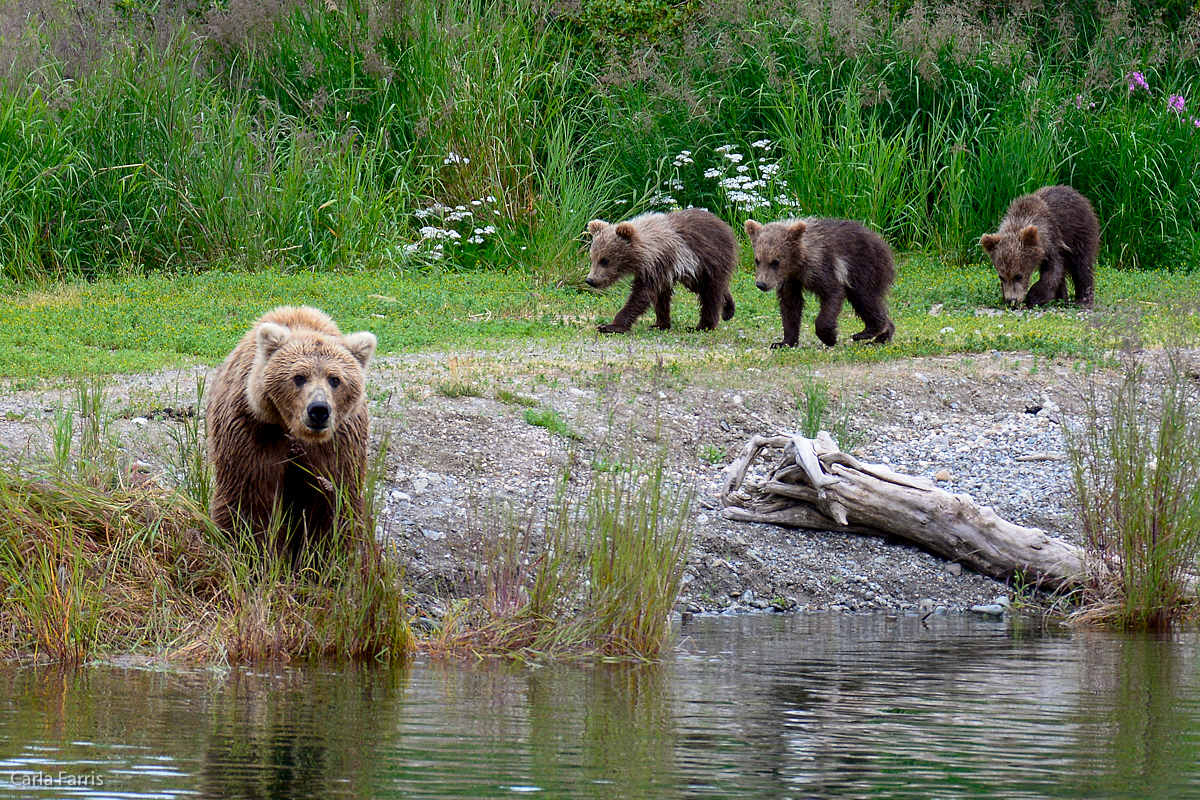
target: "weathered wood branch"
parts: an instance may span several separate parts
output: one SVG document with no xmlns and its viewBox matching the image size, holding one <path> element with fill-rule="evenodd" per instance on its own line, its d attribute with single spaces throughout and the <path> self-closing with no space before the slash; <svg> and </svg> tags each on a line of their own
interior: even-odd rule
<svg viewBox="0 0 1200 800">
<path fill-rule="evenodd" d="M 881 465 L 866 464 L 841 451 L 826 432 L 821 432 L 815 440 L 799 436 L 753 437 L 727 471 L 721 494 L 727 518 L 811 529 L 897 537 L 993 578 L 1008 579 L 1019 573 L 1046 588 L 1069 588 L 1083 584 L 1087 578 L 1082 549 L 1036 528 L 1022 527 L 999 517 L 990 507 L 976 505 L 968 495 L 946 492 L 927 479 L 899 474 Z M 782 458 L 764 479 L 747 482 L 747 474 L 763 449 L 782 449 Z"/>
</svg>

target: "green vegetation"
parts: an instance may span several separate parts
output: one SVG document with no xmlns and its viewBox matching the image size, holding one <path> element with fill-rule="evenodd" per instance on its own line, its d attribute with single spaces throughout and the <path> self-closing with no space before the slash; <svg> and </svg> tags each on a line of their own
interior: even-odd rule
<svg viewBox="0 0 1200 800">
<path fill-rule="evenodd" d="M 1200 553 L 1200 394 L 1197 390 L 1195 366 L 1182 351 L 1169 350 L 1163 375 L 1153 375 L 1147 362 L 1126 352 L 1120 381 L 1110 388 L 1095 387 L 1083 426 L 1068 436 L 1075 486 L 1094 579 L 1084 619 L 1105 620 L 1131 627 L 1165 628 L 1196 604 L 1197 557 Z"/>
<path fill-rule="evenodd" d="M 691 537 L 687 522 L 692 492 L 668 481 L 661 461 L 647 470 L 626 467 L 593 471 L 586 499 L 573 499 L 570 476 L 561 476 L 554 506 L 540 526 L 510 509 L 487 508 L 473 528 L 479 560 L 474 566 L 475 601 L 459 604 L 457 613 L 445 620 L 437 638 L 442 648 L 479 655 L 501 654 L 525 659 L 568 658 L 582 655 L 624 659 L 655 659 L 670 642 L 670 615 L 679 593 Z"/>
<path fill-rule="evenodd" d="M 1069 181 L 1093 200 L 1103 223 L 1104 259 L 1123 268 L 1194 268 L 1200 251 L 1199 15 L 1188 0 L 1164 4 L 1083 0 L 1064 9 L 1060 5 L 827 0 L 782 11 L 774 5 L 733 2 L 452 2 L 367 3 L 362 0 L 146 4 L 36 0 L 8 6 L 0 64 L 0 260 L 7 283 L 228 268 L 335 271 L 525 269 L 542 285 L 579 285 L 578 242 L 586 219 L 694 204 L 715 209 L 732 221 L 799 213 L 854 217 L 880 230 L 900 249 L 936 250 L 963 262 L 980 262 L 977 237 L 995 226 L 1012 197 L 1047 183 Z"/>
<path fill-rule="evenodd" d="M 527 408 L 523 414 L 523 419 L 530 425 L 544 428 L 554 434 L 573 441 L 582 439 L 582 436 L 571 428 L 558 412 L 552 409 L 543 409 Z"/>
<path fill-rule="evenodd" d="M 12 291 L 0 301 L 0 377 L 24 379 L 135 372 L 195 362 L 219 364 L 261 312 L 281 303 L 317 303 L 346 330 L 371 330 L 379 337 L 379 354 L 435 349 L 495 350 L 528 341 L 565 347 L 596 335 L 594 324 L 611 318 L 626 296 L 621 284 L 604 294 L 543 286 L 530 272 L 420 273 L 402 277 L 376 272 L 340 273 L 254 274 L 211 271 L 172 278 L 160 274 L 61 284 L 42 290 Z M 807 310 L 797 350 L 767 352 L 768 343 L 778 338 L 780 323 L 775 295 L 756 290 L 750 272 L 740 273 L 733 282 L 738 316 L 701 336 L 686 328 L 698 315 L 694 295 L 677 291 L 674 302 L 681 324 L 667 333 L 636 325 L 631 338 L 680 347 L 682 359 L 737 359 L 751 365 L 870 361 L 950 353 L 1025 350 L 1048 358 L 1057 354 L 1086 355 L 1094 351 L 1096 317 L 1069 308 L 1011 313 L 1000 309 L 998 280 L 989 266 L 955 266 L 925 255 L 901 258 L 891 306 L 898 333 L 891 344 L 879 348 L 843 342 L 831 350 L 819 345 L 812 333 L 813 310 Z M 1200 332 L 1200 316 L 1180 312 L 1171 299 L 1200 296 L 1200 274 L 1104 269 L 1099 272 L 1097 293 L 1102 307 L 1141 307 L 1147 345 L 1161 344 L 1178 331 Z M 844 340 L 859 322 L 848 307 L 840 319 Z M 475 382 L 474 376 L 450 374 L 450 381 Z"/>
<path fill-rule="evenodd" d="M 853 405 L 843 397 L 837 403 L 831 398 L 829 383 L 810 373 L 803 377 L 799 385 L 794 389 L 800 433 L 809 438 L 815 438 L 822 429 L 828 431 L 844 452 L 851 452 L 864 441 L 867 435 L 865 431 L 853 429 L 852 422 Z M 836 414 L 832 414 L 831 404 L 836 404 L 838 410 Z"/>
<path fill-rule="evenodd" d="M 357 531 L 353 548 L 313 553 L 299 566 L 265 553 L 249 536 L 231 538 L 216 530 L 197 499 L 206 495 L 209 481 L 195 417 L 184 417 L 174 442 L 178 447 L 173 471 L 186 482 L 177 488 L 164 487 L 141 472 L 109 435 L 103 383 L 80 381 L 76 409 L 61 409 L 55 417 L 55 459 L 49 464 L 5 464 L 0 479 L 0 656 L 69 663 L 132 653 L 166 658 L 211 661 L 251 661 L 300 657 L 404 658 L 413 646 L 407 626 L 399 560 L 383 551 L 365 531 Z M 82 425 L 74 451 L 69 437 L 76 417 Z M 369 480 L 374 484 L 385 447 Z"/>
<path fill-rule="evenodd" d="M 642 0 L 366 3 L 361 0 L 225 0 L 168 4 L 0 0 L 6 15 L 0 37 L 0 375 L 16 385 L 221 360 L 261 311 L 282 303 L 317 303 L 348 330 L 374 330 L 383 354 L 434 348 L 492 349 L 530 340 L 570 350 L 624 300 L 621 286 L 605 295 L 581 290 L 585 221 L 690 205 L 709 207 L 731 222 L 806 214 L 853 217 L 881 231 L 901 254 L 892 302 L 897 338 L 887 346 L 813 346 L 810 312 L 797 350 L 768 352 L 780 325 L 774 297 L 756 291 L 746 270 L 734 279 L 738 316 L 713 333 L 636 330 L 629 336 L 681 348 L 673 367 L 788 367 L 994 350 L 1107 358 L 1115 338 L 1096 324 L 1109 310 L 1138 305 L 1146 345 L 1200 337 L 1200 315 L 1174 301 L 1200 296 L 1200 15 L 1194 2 L 1081 1 L 1072 4 L 821 0 L 781 12 L 776 4 Z M 369 548 L 312 581 L 216 546 L 201 510 L 208 496 L 198 417 L 177 421 L 178 492 L 139 487 L 108 440 L 97 383 L 81 384 L 77 409 L 54 418 L 52 464 L 6 468 L 0 490 L 6 648 L 65 660 L 121 649 L 264 655 L 397 653 L 408 646 L 391 563 Z M 1103 225 L 1097 315 L 1064 308 L 1015 313 L 999 310 L 997 282 L 976 244 L 1016 195 L 1052 182 L 1070 182 L 1093 201 Z M 1123 486 L 1166 486 L 1177 468 L 1173 449 L 1154 465 L 1111 478 Z M 658 629 L 616 620 L 635 653 L 652 652 Z M 811 384 L 800 409 L 816 425 L 827 411 L 828 388 Z M 483 394 L 485 386 L 455 371 L 436 390 L 447 396 Z M 554 412 L 528 408 L 524 419 L 568 438 L 578 436 Z M 113 625 L 97 626 L 98 602 L 128 609 Z M 1159 619 L 1167 607 L 1153 599 L 1125 617 Z M 1169 588 L 1176 572 L 1153 561 L 1150 583 Z M 695 299 L 678 291 L 676 318 L 695 319 Z M 607 600 L 594 599 L 588 619 L 615 619 Z M 363 615 L 355 620 L 320 617 L 317 606 Z M 556 650 L 537 637 L 518 647 L 533 652 Z M 645 601 L 639 587 L 611 595 Z M 594 629 L 567 640 L 600 642 Z M 1161 446 L 1165 431 L 1136 441 Z"/>
</svg>

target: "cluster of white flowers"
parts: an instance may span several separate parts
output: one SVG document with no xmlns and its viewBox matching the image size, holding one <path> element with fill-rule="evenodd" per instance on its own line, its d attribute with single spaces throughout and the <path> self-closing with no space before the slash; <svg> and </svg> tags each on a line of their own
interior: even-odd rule
<svg viewBox="0 0 1200 800">
<path fill-rule="evenodd" d="M 495 226 L 491 225 L 487 225 L 481 228 L 477 227 L 473 229 L 473 234 L 466 241 L 471 244 L 481 244 L 485 241 L 485 237 L 496 232 Z"/>
<path fill-rule="evenodd" d="M 766 154 L 773 144 L 766 138 L 751 142 L 751 147 L 764 151 L 763 155 L 745 164 L 741 163 L 746 158 L 732 145 L 726 145 L 716 148 L 716 152 L 721 154 L 728 163 L 720 166 L 707 169 L 704 174 L 706 178 L 716 180 L 727 201 L 739 211 L 749 212 L 776 207 L 788 209 L 796 208 L 799 204 L 786 195 L 787 181 L 777 176 L 781 169 L 780 163 L 769 159 Z"/>
<path fill-rule="evenodd" d="M 422 255 L 435 259 L 445 256 L 445 244 L 466 244 L 479 245 L 484 243 L 487 237 L 496 233 L 497 227 L 477 221 L 477 215 L 489 213 L 499 215 L 500 209 L 486 207 L 496 203 L 496 197 L 489 195 L 484 198 L 470 201 L 470 205 L 458 205 L 453 207 L 437 202 L 413 212 L 414 217 L 423 222 L 440 223 L 423 225 L 418 232 L 420 237 L 417 241 L 404 245 L 403 251 L 406 256 Z M 465 235 L 456 226 L 467 220 L 471 226 L 470 235 Z"/>
<path fill-rule="evenodd" d="M 449 152 L 447 156 L 443 160 L 443 165 L 460 164 L 466 165 L 470 163 L 470 158 L 462 156 L 454 152 Z"/>
<path fill-rule="evenodd" d="M 735 210 L 746 213 L 770 208 L 793 209 L 799 205 L 786 194 L 787 182 L 779 176 L 782 164 L 768 158 L 773 142 L 764 138 L 752 142 L 750 146 L 764 152 L 756 158 L 748 158 L 734 145 L 724 145 L 714 149 L 722 157 L 717 165 L 703 170 L 704 179 L 716 181 L 726 200 Z M 663 187 L 650 201 L 654 207 L 680 207 L 674 195 L 685 191 L 684 180 L 677 174 L 663 182 Z M 671 162 L 676 170 L 695 163 L 692 150 L 682 150 Z"/>
</svg>

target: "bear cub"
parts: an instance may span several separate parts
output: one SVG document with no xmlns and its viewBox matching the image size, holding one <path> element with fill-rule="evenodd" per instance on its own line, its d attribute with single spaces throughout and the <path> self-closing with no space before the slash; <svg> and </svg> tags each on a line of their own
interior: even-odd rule
<svg viewBox="0 0 1200 800">
<path fill-rule="evenodd" d="M 368 413 L 364 400 L 365 369 L 376 348 L 376 336 L 366 331 L 343 336 L 331 318 L 313 307 L 282 306 L 263 315 L 218 368 L 207 403 L 207 431 L 215 482 L 210 512 L 216 525 L 225 532 L 247 529 L 257 541 L 295 560 L 307 544 L 323 544 L 338 535 L 345 544 L 353 523 L 364 521 L 363 489 L 369 433 Z"/>
<path fill-rule="evenodd" d="M 670 304 L 676 281 L 697 295 L 700 303 L 699 330 L 715 329 L 721 320 L 734 318 L 735 306 L 729 285 L 738 263 L 738 248 L 731 227 L 710 212 L 699 209 L 688 209 L 667 214 L 650 213 L 613 225 L 601 220 L 592 220 L 587 227 L 592 237 L 590 250 L 591 268 L 585 282 L 593 288 L 606 288 L 625 275 L 634 275 L 628 300 L 610 323 L 598 326 L 599 331 L 605 333 L 626 333 L 637 318 L 653 305 L 656 317 L 654 328 L 669 329 L 671 325 Z"/>
<path fill-rule="evenodd" d="M 762 291 L 777 290 L 783 329 L 783 339 L 772 344 L 771 349 L 797 346 L 806 290 L 816 295 L 820 304 L 815 324 L 816 335 L 827 346 L 835 346 L 837 338 L 837 319 L 847 298 L 865 325 L 865 330 L 851 336 L 856 341 L 870 339 L 877 343 L 887 343 L 894 335 L 894 325 L 888 314 L 887 296 L 895 277 L 892 250 L 878 234 L 851 220 L 819 218 L 762 223 L 746 220 L 745 229 L 753 246 L 757 287 Z"/>
<path fill-rule="evenodd" d="M 1013 201 L 997 233 L 983 235 L 979 243 L 989 256 L 1001 280 L 1003 300 L 1010 306 L 1025 304 L 1032 307 L 1046 304 L 1053 300 L 1068 300 L 1065 276 L 1070 275 L 1075 291 L 1075 304 L 1090 308 L 1094 302 L 1094 266 L 1099 246 L 1099 224 L 1089 200 L 1071 186 L 1047 186 Z M 1034 271 L 1040 272 L 1040 279 L 1030 287 L 1029 282 Z"/>
</svg>

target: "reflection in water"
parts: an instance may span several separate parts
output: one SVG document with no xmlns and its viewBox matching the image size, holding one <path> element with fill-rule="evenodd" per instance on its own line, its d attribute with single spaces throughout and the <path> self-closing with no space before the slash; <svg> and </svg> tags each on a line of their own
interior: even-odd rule
<svg viewBox="0 0 1200 800">
<path fill-rule="evenodd" d="M 1195 632 L 1160 638 L 1093 631 L 1046 631 L 1037 626 L 954 617 L 889 619 L 882 616 L 761 616 L 696 620 L 683 631 L 678 656 L 663 665 L 600 665 L 530 668 L 494 662 L 418 662 L 406 668 L 254 668 L 165 672 L 97 667 L 71 671 L 0 667 L 0 797 L 212 797 L 277 798 L 392 797 L 505 797 L 516 794 L 574 798 L 813 797 L 1200 797 L 1197 763 L 1200 711 Z M 102 785 L 30 784 L 28 777 L 61 775 L 102 778 Z"/>
</svg>

